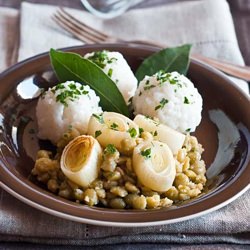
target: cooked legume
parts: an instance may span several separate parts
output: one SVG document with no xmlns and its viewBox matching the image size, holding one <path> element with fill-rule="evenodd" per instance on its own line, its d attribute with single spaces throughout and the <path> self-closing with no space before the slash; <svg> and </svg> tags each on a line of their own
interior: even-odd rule
<svg viewBox="0 0 250 250">
<path fill-rule="evenodd" d="M 179 150 L 175 157 L 177 173 L 172 187 L 167 192 L 157 192 L 142 185 L 139 181 L 134 171 L 131 158 L 132 150 L 138 141 L 147 140 L 153 140 L 153 134 L 146 132 L 142 132 L 142 137 L 134 139 L 135 138 L 127 139 L 122 142 L 124 150 L 120 154 L 117 150 L 114 154 L 107 153 L 103 154 L 103 160 L 98 178 L 91 183 L 86 189 L 67 179 L 60 169 L 60 156 L 64 146 L 71 140 L 78 135 L 77 131 L 72 130 L 67 132 L 65 136 L 58 144 L 58 152 L 54 157 L 51 151 L 42 150 L 38 151 L 36 162 L 31 174 L 36 177 L 38 181 L 45 183 L 50 191 L 62 197 L 91 206 L 97 205 L 103 207 L 108 207 L 118 209 L 153 209 L 161 207 L 167 207 L 175 203 L 199 196 L 200 195 L 206 183 L 205 171 L 206 172 L 205 164 L 201 157 L 203 150 L 195 137 L 187 135 L 183 148 Z"/>
</svg>

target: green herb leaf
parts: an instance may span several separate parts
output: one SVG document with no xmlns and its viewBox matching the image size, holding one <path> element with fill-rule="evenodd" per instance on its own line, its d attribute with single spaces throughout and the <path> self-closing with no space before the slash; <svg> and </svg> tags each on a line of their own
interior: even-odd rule
<svg viewBox="0 0 250 250">
<path fill-rule="evenodd" d="M 104 150 L 104 154 L 113 154 L 117 152 L 117 151 L 116 147 L 112 144 L 108 144 Z"/>
<path fill-rule="evenodd" d="M 130 128 L 128 131 L 131 137 L 131 138 L 135 138 L 137 136 L 137 132 L 135 128 Z"/>
<path fill-rule="evenodd" d="M 93 114 L 93 116 L 100 122 L 98 123 L 104 124 L 104 121 L 102 113 L 101 115 Z"/>
<path fill-rule="evenodd" d="M 113 122 L 110 126 L 111 129 L 114 130 L 118 130 L 118 124 L 114 123 Z"/>
<path fill-rule="evenodd" d="M 95 138 L 96 138 L 102 134 L 103 133 L 99 130 L 98 130 L 96 131 L 95 132 Z"/>
<path fill-rule="evenodd" d="M 164 107 L 168 102 L 168 100 L 164 98 L 161 99 L 163 100 L 161 100 L 159 105 L 155 107 L 155 111 L 156 110 L 164 108 Z"/>
<path fill-rule="evenodd" d="M 147 148 L 149 149 L 146 149 L 142 151 L 141 150 L 141 155 L 147 159 L 151 158 L 151 148 Z"/>
<path fill-rule="evenodd" d="M 184 104 L 190 104 L 190 101 L 189 100 L 185 95 L 184 100 Z"/>
<path fill-rule="evenodd" d="M 122 114 L 126 116 L 129 116 L 128 108 L 122 95 L 114 82 L 94 63 L 87 59 L 85 59 L 79 55 L 74 53 L 58 51 L 51 49 L 50 52 L 50 59 L 53 66 L 55 72 L 60 81 L 64 82 L 68 80 L 71 80 L 79 82 L 85 85 L 89 85 L 96 93 L 100 98 L 100 105 L 104 110 L 109 111 L 117 112 Z"/>
<path fill-rule="evenodd" d="M 137 70 L 135 74 L 139 82 L 143 79 L 145 75 L 152 75 L 159 71 L 159 70 L 163 70 L 166 72 L 171 72 L 176 71 L 180 73 L 185 75 L 187 72 L 189 64 L 189 56 L 191 48 L 191 44 L 187 44 L 182 46 L 173 48 L 168 48 L 161 50 L 158 52 L 145 59 Z"/>
</svg>

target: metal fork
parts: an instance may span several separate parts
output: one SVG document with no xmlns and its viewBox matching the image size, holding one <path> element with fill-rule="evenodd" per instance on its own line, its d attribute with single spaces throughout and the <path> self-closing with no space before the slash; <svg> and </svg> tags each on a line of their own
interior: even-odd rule
<svg viewBox="0 0 250 250">
<path fill-rule="evenodd" d="M 52 17 L 55 22 L 64 29 L 66 30 L 75 37 L 85 43 L 91 44 L 96 43 L 133 43 L 138 44 L 151 45 L 156 47 L 163 48 L 167 46 L 154 42 L 150 41 L 138 40 L 133 40 L 127 41 L 116 37 L 110 36 L 89 26 L 83 22 L 80 21 L 67 12 L 63 8 L 59 8 Z M 234 76 L 247 81 L 250 81 L 250 67 L 246 66 L 241 66 L 222 61 L 215 59 L 209 58 L 199 54 L 192 53 L 191 58 L 197 60 L 204 62 L 232 76 Z"/>
</svg>

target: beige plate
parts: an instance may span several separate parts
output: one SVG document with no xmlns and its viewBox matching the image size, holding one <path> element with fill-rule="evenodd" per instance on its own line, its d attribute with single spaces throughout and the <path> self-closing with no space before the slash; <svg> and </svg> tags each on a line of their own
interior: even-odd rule
<svg viewBox="0 0 250 250">
<path fill-rule="evenodd" d="M 33 117 L 36 100 L 28 99 L 40 87 L 48 88 L 57 82 L 51 70 L 49 55 L 45 53 L 22 62 L 14 66 L 0 75 L 0 185 L 7 191 L 28 204 L 51 214 L 80 222 L 102 225 L 125 226 L 144 226 L 171 223 L 195 217 L 217 209 L 229 203 L 249 188 L 250 164 L 249 165 L 250 151 L 250 103 L 249 98 L 224 75 L 210 67 L 195 61 L 191 62 L 188 76 L 194 83 L 203 97 L 204 105 L 202 121 L 195 134 L 205 149 L 203 156 L 208 168 L 214 159 L 218 148 L 217 129 L 208 117 L 208 111 L 212 109 L 220 109 L 235 123 L 241 135 L 240 140 L 235 149 L 234 157 L 217 177 L 210 181 L 207 193 L 197 198 L 171 208 L 142 211 L 106 209 L 86 206 L 69 201 L 52 194 L 41 187 L 31 182 L 28 177 L 34 163 L 33 158 L 40 143 L 35 135 L 28 132 L 34 122 L 28 118 Z M 128 61 L 134 71 L 143 59 L 155 52 L 157 48 L 136 45 L 106 44 L 104 45 L 93 45 L 69 48 L 66 50 L 84 54 L 94 50 L 107 49 L 121 52 Z"/>
</svg>

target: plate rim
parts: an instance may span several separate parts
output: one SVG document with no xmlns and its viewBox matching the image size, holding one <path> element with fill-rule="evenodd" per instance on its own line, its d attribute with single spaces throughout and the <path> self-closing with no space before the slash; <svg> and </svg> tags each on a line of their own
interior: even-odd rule
<svg viewBox="0 0 250 250">
<path fill-rule="evenodd" d="M 208 209 L 203 210 L 197 213 L 180 217 L 174 219 L 160 220 L 156 221 L 136 222 L 121 222 L 93 220 L 94 219 L 83 218 L 54 210 L 31 200 L 26 197 L 21 195 L 2 181 L 0 179 L 0 186 L 9 193 L 26 203 L 43 211 L 60 217 L 84 223 L 88 223 L 97 225 L 101 225 L 105 226 L 107 224 L 114 226 L 123 226 L 127 227 L 134 226 L 151 226 L 155 225 L 168 224 L 174 223 L 198 217 L 200 216 L 216 210 L 230 203 L 244 193 L 250 188 L 250 182 L 242 189 L 237 193 L 230 198 Z M 199 61 L 191 59 L 191 62 L 198 65 L 203 68 L 217 75 L 222 78 L 228 82 L 248 100 L 250 100 L 250 97 L 223 73 L 206 64 Z M 24 67 L 27 63 L 44 58 L 49 56 L 49 52 L 44 52 L 44 53 L 31 57 L 16 64 L 11 67 L 0 74 L 0 80 L 13 71 L 21 67 Z M 68 47 L 60 49 L 66 51 L 88 48 L 118 47 L 119 48 L 123 47 L 130 48 L 134 48 L 138 49 L 138 45 L 134 45 L 128 44 L 129 45 L 119 44 L 97 44 L 95 45 L 84 45 Z M 140 44 L 140 48 L 145 50 L 154 52 L 161 49 L 155 47 L 149 46 L 141 46 Z M 250 167 L 249 162 L 244 170 Z M 228 184 L 228 186 L 232 186 L 231 181 Z"/>
</svg>

